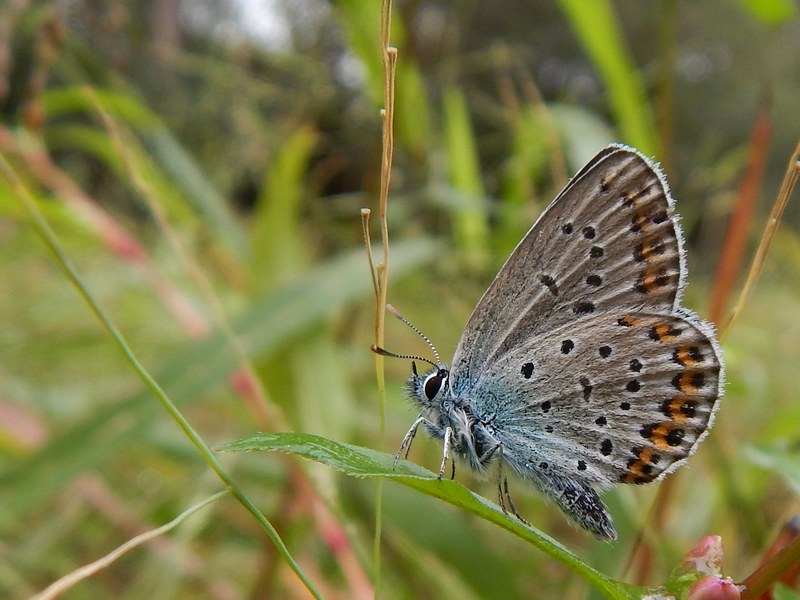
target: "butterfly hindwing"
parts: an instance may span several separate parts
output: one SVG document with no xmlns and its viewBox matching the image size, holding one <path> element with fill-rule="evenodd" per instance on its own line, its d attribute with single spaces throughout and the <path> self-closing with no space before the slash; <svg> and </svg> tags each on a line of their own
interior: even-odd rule
<svg viewBox="0 0 800 600">
<path fill-rule="evenodd" d="M 496 438 L 504 445 L 504 457 L 518 473 L 553 465 L 566 474 L 604 488 L 616 483 L 646 483 L 677 468 L 694 450 L 712 422 L 723 385 L 718 349 L 705 325 L 689 312 L 672 316 L 643 313 L 600 314 L 557 329 L 511 351 L 481 374 L 470 394 L 476 414 L 491 415 Z"/>
</svg>

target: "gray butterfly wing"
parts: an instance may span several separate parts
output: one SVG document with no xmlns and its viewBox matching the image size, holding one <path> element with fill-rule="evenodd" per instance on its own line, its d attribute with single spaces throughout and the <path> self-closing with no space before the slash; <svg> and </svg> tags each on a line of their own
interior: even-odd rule
<svg viewBox="0 0 800 600">
<path fill-rule="evenodd" d="M 472 388 L 486 367 L 528 340 L 560 326 L 613 308 L 671 313 L 679 303 L 684 277 L 681 233 L 672 212 L 673 203 L 662 175 L 650 161 L 634 150 L 620 146 L 610 146 L 601 152 L 576 175 L 543 213 L 512 253 L 474 310 L 455 352 L 451 370 L 451 385 L 456 393 Z"/>
<path fill-rule="evenodd" d="M 673 315 L 633 312 L 607 312 L 561 326 L 514 349 L 489 366 L 478 381 L 474 397 L 482 399 L 481 412 L 492 415 L 493 435 L 503 444 L 505 459 L 520 476 L 531 480 L 548 479 L 555 473 L 605 488 L 615 483 L 647 483 L 675 470 L 692 454 L 712 423 L 724 380 L 717 345 L 708 326 L 687 310 Z"/>
<path fill-rule="evenodd" d="M 504 460 L 515 472 L 535 485 L 581 525 L 606 540 L 617 537 L 611 519 L 593 486 L 604 488 L 616 483 L 646 483 L 676 469 L 694 450 L 711 425 L 723 388 L 723 363 L 712 327 L 679 305 L 685 277 L 681 234 L 666 183 L 656 166 L 632 149 L 613 145 L 597 155 L 569 183 L 520 242 L 474 310 L 454 355 L 449 385 L 455 398 L 469 405 L 502 446 Z"/>
</svg>

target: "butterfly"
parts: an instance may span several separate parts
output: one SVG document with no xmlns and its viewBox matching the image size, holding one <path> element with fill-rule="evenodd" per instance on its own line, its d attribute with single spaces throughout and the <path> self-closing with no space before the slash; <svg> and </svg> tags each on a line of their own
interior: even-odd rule
<svg viewBox="0 0 800 600">
<path fill-rule="evenodd" d="M 713 326 L 680 304 L 686 277 L 684 241 L 665 177 L 655 164 L 633 148 L 611 144 L 596 155 L 571 179 L 521 240 L 476 306 L 460 338 L 450 368 L 441 362 L 432 345 L 436 362 L 421 359 L 434 367 L 421 375 L 413 362 L 406 392 L 420 414 L 404 438 L 397 456 L 408 450 L 419 427 L 444 442 L 439 478 L 455 455 L 481 475 L 496 467 L 500 507 L 519 516 L 509 494 L 507 472 L 511 472 L 537 489 L 580 526 L 602 539 L 612 540 L 618 537 L 611 517 L 598 492 L 620 483 L 641 484 L 661 479 L 684 464 L 711 428 L 724 388 L 724 362 Z M 399 357 L 381 348 L 372 347 L 378 353 Z"/>
</svg>

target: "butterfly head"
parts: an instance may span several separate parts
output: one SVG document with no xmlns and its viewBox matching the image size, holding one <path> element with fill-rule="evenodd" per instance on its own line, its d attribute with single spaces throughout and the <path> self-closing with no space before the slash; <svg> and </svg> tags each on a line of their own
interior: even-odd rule
<svg viewBox="0 0 800 600">
<path fill-rule="evenodd" d="M 412 362 L 412 373 L 408 380 L 406 387 L 409 398 L 423 406 L 423 407 L 441 403 L 443 399 L 447 396 L 449 388 L 449 371 L 444 365 L 436 365 L 426 373 L 420 376 L 416 367 L 416 362 Z"/>
<path fill-rule="evenodd" d="M 420 404 L 422 408 L 429 408 L 441 403 L 448 396 L 449 386 L 449 370 L 441 361 L 438 353 L 435 347 L 428 338 L 415 326 L 406 319 L 391 305 L 387 305 L 387 310 L 410 328 L 424 340 L 432 351 L 435 358 L 435 362 L 424 357 L 404 354 L 396 354 L 376 345 L 371 346 L 372 351 L 383 356 L 412 359 L 412 373 L 406 385 L 406 390 L 410 399 Z M 416 365 L 416 360 L 430 364 L 433 368 L 423 375 L 419 375 Z"/>
</svg>

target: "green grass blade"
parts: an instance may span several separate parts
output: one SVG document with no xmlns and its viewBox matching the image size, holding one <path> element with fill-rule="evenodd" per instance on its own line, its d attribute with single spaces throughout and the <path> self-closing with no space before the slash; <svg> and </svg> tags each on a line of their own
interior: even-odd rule
<svg viewBox="0 0 800 600">
<path fill-rule="evenodd" d="M 489 233 L 487 219 L 487 214 L 483 200 L 485 195 L 482 180 L 476 140 L 470 119 L 466 99 L 458 90 L 451 88 L 445 92 L 444 101 L 445 133 L 449 166 L 449 176 L 452 187 L 461 194 L 461 204 L 454 214 L 456 242 L 465 253 L 469 264 L 479 266 L 486 256 Z"/>
<path fill-rule="evenodd" d="M 245 509 L 257 520 L 291 569 L 315 598 L 322 598 L 311 581 L 291 555 L 277 531 L 269 521 L 249 500 L 220 464 L 211 450 L 178 409 L 164 389 L 141 363 L 128 344 L 121 332 L 87 287 L 61 246 L 54 232 L 42 215 L 33 199 L 19 181 L 5 158 L 0 158 L 0 169 L 14 188 L 18 198 L 28 211 L 33 229 L 43 242 L 67 280 L 71 283 L 112 339 L 114 344 L 149 391 L 192 443 L 199 454 Z"/>
<path fill-rule="evenodd" d="M 347 38 L 349 48 L 359 59 L 365 70 L 366 88 L 376 109 L 384 105 L 384 85 L 380 33 L 375 25 L 379 22 L 381 2 L 364 2 L 360 0 L 342 0 L 336 3 L 335 14 Z M 396 100 L 395 139 L 423 161 L 431 141 L 431 120 L 428 93 L 423 75 L 412 57 L 403 53 L 396 66 Z M 392 18 L 391 42 L 394 46 L 403 49 L 406 45 L 406 34 L 402 18 Z"/>
<path fill-rule="evenodd" d="M 566 548 L 545 534 L 503 513 L 500 507 L 475 494 L 456 481 L 437 479 L 436 475 L 408 461 L 400 461 L 395 468 L 392 455 L 362 447 L 338 442 L 318 436 L 302 433 L 264 433 L 227 444 L 221 450 L 234 452 L 257 451 L 280 451 L 293 454 L 318 462 L 355 477 L 385 477 L 430 496 L 441 499 L 503 528 L 531 544 L 549 556 L 557 560 L 584 579 L 609 599 L 625 599 L 638 598 L 645 594 L 646 590 L 611 579 L 583 562 Z"/>
<path fill-rule="evenodd" d="M 791 0 L 739 0 L 740 3 L 754 16 L 767 25 L 778 25 L 787 21 L 796 16 L 798 9 L 796 3 Z"/>
<path fill-rule="evenodd" d="M 236 256 L 241 259 L 247 256 L 244 232 L 237 221 L 225 197 L 220 194 L 204 174 L 199 166 L 184 147 L 179 143 L 165 127 L 158 126 L 141 133 L 148 148 L 153 153 L 153 158 L 167 174 L 173 184 L 184 193 L 189 204 L 202 216 L 205 223 Z"/>
<path fill-rule="evenodd" d="M 623 34 L 615 17 L 611 3 L 607 0 L 588 2 L 580 0 L 560 0 L 560 4 L 576 35 L 595 65 L 605 84 L 611 106 L 624 141 L 636 147 L 647 155 L 653 156 L 659 153 L 658 139 L 641 78 L 629 53 L 623 42 Z"/>
<path fill-rule="evenodd" d="M 272 289 L 280 283 L 290 278 L 308 263 L 309 255 L 301 230 L 301 208 L 308 192 L 305 175 L 311 155 L 316 146 L 317 136 L 311 128 L 301 128 L 288 136 L 281 146 L 264 176 L 262 188 L 252 219 L 252 226 L 250 233 L 254 272 L 260 275 L 260 290 Z"/>
<path fill-rule="evenodd" d="M 83 87 L 66 87 L 46 92 L 42 97 L 42 102 L 50 117 L 95 113 L 96 107 L 93 103 L 93 97 L 106 113 L 126 124 L 142 138 L 152 154 L 152 159 L 166 175 L 172 185 L 180 190 L 189 204 L 203 219 L 207 227 L 240 259 L 246 256 L 245 235 L 235 218 L 225 198 L 218 193 L 186 149 L 179 144 L 169 131 L 152 112 L 132 95 L 101 89 L 91 89 L 91 96 Z M 114 151 L 108 161 L 113 167 L 116 160 Z M 108 148 L 99 146 L 95 138 L 95 147 L 108 153 Z"/>
</svg>

